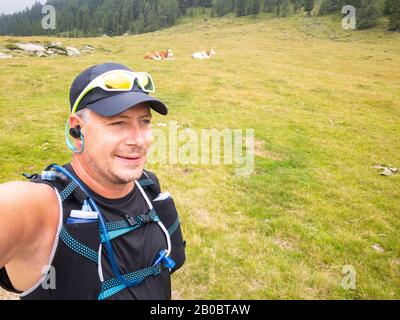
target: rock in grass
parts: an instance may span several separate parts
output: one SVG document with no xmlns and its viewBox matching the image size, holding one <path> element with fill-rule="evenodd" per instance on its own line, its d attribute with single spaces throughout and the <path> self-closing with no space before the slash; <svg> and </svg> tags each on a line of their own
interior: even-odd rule
<svg viewBox="0 0 400 320">
<path fill-rule="evenodd" d="M 49 46 L 47 47 L 54 48 L 62 48 L 63 50 L 62 42 L 58 41 L 54 42 L 51 42 Z"/>
<path fill-rule="evenodd" d="M 397 168 L 391 167 L 387 167 L 383 165 L 374 165 L 376 166 L 372 166 L 377 169 L 381 169 L 380 175 L 387 176 L 388 176 L 399 173 L 399 169 Z"/>
<path fill-rule="evenodd" d="M 385 251 L 379 244 L 376 244 L 372 245 L 372 247 L 374 250 L 379 252 L 382 253 Z"/>
<path fill-rule="evenodd" d="M 20 49 L 26 52 L 31 52 L 35 53 L 40 52 L 45 52 L 46 50 L 44 46 L 36 44 L 30 43 L 17 43 L 16 46 Z"/>
<path fill-rule="evenodd" d="M 393 171 L 388 168 L 384 168 L 382 172 L 380 174 L 385 176 L 389 176 L 393 174 Z"/>
<path fill-rule="evenodd" d="M 35 52 L 36 56 L 39 57 L 47 57 L 49 56 L 49 52 L 47 51 L 39 51 Z"/>
<path fill-rule="evenodd" d="M 53 48 L 53 46 L 50 50 L 55 54 L 60 55 L 68 55 L 68 51 L 64 48 Z"/>
<path fill-rule="evenodd" d="M 46 57 L 56 55 L 67 55 L 73 57 L 79 56 L 81 54 L 80 50 L 74 47 L 64 47 L 61 42 L 46 42 L 44 43 L 10 43 L 6 44 L 6 49 L 11 50 L 17 50 L 24 54 L 24 55 L 42 57 Z M 85 52 L 92 52 L 96 50 L 93 47 L 88 45 L 84 46 Z M 10 56 L 3 54 L 1 57 L 1 59 L 9 58 Z"/>
<path fill-rule="evenodd" d="M 0 59 L 4 59 L 13 58 L 13 56 L 12 55 L 8 55 L 2 52 L 0 52 Z"/>
<path fill-rule="evenodd" d="M 52 52 L 52 54 L 64 55 L 68 55 L 68 53 L 67 49 L 63 46 L 61 42 L 57 41 L 58 42 L 51 42 L 51 43 L 47 45 L 47 52 Z"/>
<path fill-rule="evenodd" d="M 82 50 L 91 51 L 95 51 L 95 48 L 93 46 L 86 44 L 82 47 Z"/>
<path fill-rule="evenodd" d="M 80 51 L 76 48 L 72 47 L 68 46 L 70 47 L 66 47 L 67 53 L 68 51 L 68 56 L 72 56 L 75 57 L 80 55 Z"/>
</svg>

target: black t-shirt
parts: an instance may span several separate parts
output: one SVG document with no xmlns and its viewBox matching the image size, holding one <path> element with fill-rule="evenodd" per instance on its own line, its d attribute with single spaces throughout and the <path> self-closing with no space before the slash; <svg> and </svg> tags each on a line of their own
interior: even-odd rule
<svg viewBox="0 0 400 320">
<path fill-rule="evenodd" d="M 121 274 L 125 274 L 152 265 L 159 251 L 167 247 L 165 236 L 158 224 L 152 223 L 143 226 L 122 236 L 116 241 L 112 241 L 113 248 L 115 257 L 120 267 Z M 136 185 L 126 196 L 116 199 L 108 199 L 94 192 L 85 184 L 80 180 L 83 184 L 92 194 L 98 206 L 107 222 L 123 220 L 127 215 L 134 217 L 147 213 L 149 208 L 142 194 Z M 170 283 L 168 271 L 164 270 L 162 274 L 156 277 L 151 276 L 137 286 L 129 288 L 110 298 L 112 299 L 170 299 Z M 115 277 L 112 271 L 105 246 L 103 246 L 102 255 L 102 263 L 104 280 Z M 65 168 L 77 176 L 71 165 L 67 164 Z M 155 175 L 152 175 L 152 179 L 159 185 L 159 181 Z M 160 288 L 160 284 L 165 284 L 161 287 Z"/>
</svg>

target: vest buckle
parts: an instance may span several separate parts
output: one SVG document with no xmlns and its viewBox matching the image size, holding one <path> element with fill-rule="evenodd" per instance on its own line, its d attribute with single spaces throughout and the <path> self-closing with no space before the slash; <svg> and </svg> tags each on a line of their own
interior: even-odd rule
<svg viewBox="0 0 400 320">
<path fill-rule="evenodd" d="M 127 214 L 126 213 L 125 218 L 130 226 L 133 226 L 137 224 L 135 218 Z"/>
</svg>

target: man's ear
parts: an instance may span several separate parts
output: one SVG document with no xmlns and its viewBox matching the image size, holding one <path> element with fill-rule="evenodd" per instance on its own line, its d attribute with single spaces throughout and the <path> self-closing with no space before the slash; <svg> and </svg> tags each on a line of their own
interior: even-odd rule
<svg viewBox="0 0 400 320">
<path fill-rule="evenodd" d="M 77 128 L 79 126 L 80 130 L 81 128 L 81 132 L 83 135 L 86 128 L 85 129 L 85 124 L 82 119 L 78 116 L 74 114 L 69 116 L 69 127 L 72 128 Z"/>
<path fill-rule="evenodd" d="M 74 114 L 75 115 L 70 115 L 69 118 L 69 127 L 72 128 L 77 127 L 79 125 L 81 127 L 82 127 L 80 121 L 81 123 L 81 120 L 79 116 L 77 116 Z"/>
</svg>

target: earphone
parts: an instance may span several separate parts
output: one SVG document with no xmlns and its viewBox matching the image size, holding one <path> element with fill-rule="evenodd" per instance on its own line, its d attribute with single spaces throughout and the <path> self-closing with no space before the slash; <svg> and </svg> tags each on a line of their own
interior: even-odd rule
<svg viewBox="0 0 400 320">
<path fill-rule="evenodd" d="M 79 125 L 77 127 L 71 128 L 69 129 L 69 133 L 72 137 L 76 138 L 80 138 L 81 136 L 81 129 Z"/>
<path fill-rule="evenodd" d="M 79 125 L 77 127 L 71 128 L 68 130 L 68 119 L 67 121 L 65 133 L 66 143 L 69 149 L 71 150 L 75 153 L 82 153 L 84 149 L 84 138 L 82 134 L 81 129 Z M 78 138 L 82 141 L 82 145 L 80 150 L 77 149 L 68 138 L 68 133 L 69 131 L 69 135 L 73 137 L 78 139 Z"/>
</svg>

